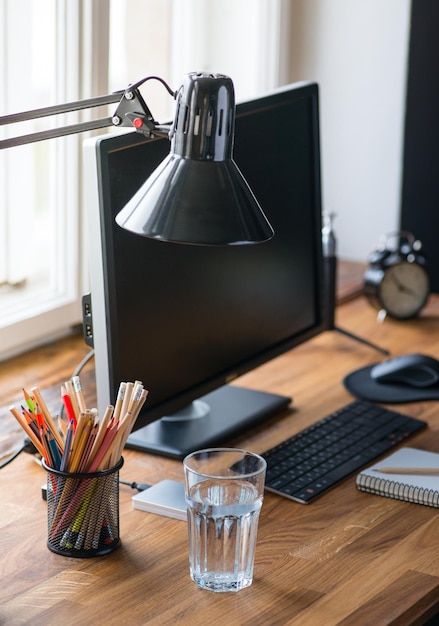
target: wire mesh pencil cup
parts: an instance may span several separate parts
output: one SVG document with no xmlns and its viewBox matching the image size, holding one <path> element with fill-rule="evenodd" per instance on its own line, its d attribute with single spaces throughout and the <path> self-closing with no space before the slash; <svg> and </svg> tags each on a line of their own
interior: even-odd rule
<svg viewBox="0 0 439 626">
<path fill-rule="evenodd" d="M 119 471 L 124 462 L 122 456 L 118 464 L 110 469 L 87 474 L 63 472 L 49 467 L 43 462 L 47 475 L 48 538 L 47 545 L 50 550 L 61 555 L 73 557 L 88 557 L 101 556 L 112 552 L 120 546 L 119 525 Z"/>
</svg>

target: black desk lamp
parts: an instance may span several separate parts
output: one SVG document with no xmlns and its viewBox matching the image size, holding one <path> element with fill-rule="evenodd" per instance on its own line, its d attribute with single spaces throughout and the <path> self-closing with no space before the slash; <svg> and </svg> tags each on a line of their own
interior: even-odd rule
<svg viewBox="0 0 439 626">
<path fill-rule="evenodd" d="M 264 242 L 273 236 L 273 231 L 244 178 L 232 158 L 235 114 L 234 88 L 230 78 L 221 74 L 189 73 L 175 94 L 162 79 L 153 76 L 143 79 L 125 90 L 101 97 L 0 117 L 0 126 L 103 105 L 120 101 L 113 117 L 100 119 L 0 141 L 0 149 L 113 125 L 131 127 L 148 136 L 169 134 L 171 141 L 171 152 L 147 180 L 116 218 L 117 223 L 122 227 L 137 234 L 160 240 L 181 243 L 207 245 L 238 245 Z M 158 79 L 177 101 L 176 115 L 173 125 L 160 125 L 154 119 L 139 91 L 139 87 L 149 79 Z"/>
</svg>

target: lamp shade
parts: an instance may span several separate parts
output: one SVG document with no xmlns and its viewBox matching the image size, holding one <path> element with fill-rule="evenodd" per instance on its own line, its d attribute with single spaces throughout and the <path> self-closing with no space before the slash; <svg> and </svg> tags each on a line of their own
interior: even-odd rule
<svg viewBox="0 0 439 626">
<path fill-rule="evenodd" d="M 192 73 L 187 75 L 178 93 L 175 119 L 170 132 L 171 151 L 117 216 L 116 221 L 122 227 L 137 234 L 159 240 L 202 245 L 234 245 L 259 243 L 270 239 L 274 233 L 261 208 L 232 157 L 235 113 L 235 107 L 233 83 L 227 76 L 201 73 Z"/>
</svg>

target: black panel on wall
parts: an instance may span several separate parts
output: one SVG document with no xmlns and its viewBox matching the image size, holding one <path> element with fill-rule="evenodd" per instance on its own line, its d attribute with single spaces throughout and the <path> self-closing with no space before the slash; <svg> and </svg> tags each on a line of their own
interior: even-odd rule
<svg viewBox="0 0 439 626">
<path fill-rule="evenodd" d="M 411 26 L 409 52 L 406 107 L 401 218 L 401 228 L 412 232 L 424 245 L 424 251 L 427 257 L 433 292 L 439 293 L 439 95 L 439 0 L 412 0 Z"/>
</svg>

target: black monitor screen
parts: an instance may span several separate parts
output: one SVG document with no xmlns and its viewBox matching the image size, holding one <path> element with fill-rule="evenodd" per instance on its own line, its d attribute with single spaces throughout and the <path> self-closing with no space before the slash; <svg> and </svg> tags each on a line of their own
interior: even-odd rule
<svg viewBox="0 0 439 626">
<path fill-rule="evenodd" d="M 140 237 L 122 229 L 115 223 L 115 216 L 169 151 L 168 139 L 148 139 L 134 132 L 100 138 L 93 144 L 93 160 L 88 162 L 88 177 L 96 177 L 97 193 L 98 229 L 91 233 L 91 246 L 98 249 L 97 258 L 91 264 L 93 327 L 96 356 L 98 403 L 113 403 L 121 381 L 141 380 L 150 393 L 129 442 L 132 446 L 171 456 L 181 457 L 190 450 L 220 443 L 270 412 L 271 403 L 263 409 L 265 394 L 261 395 L 262 404 L 245 396 L 223 400 L 211 393 L 244 373 L 316 334 L 323 329 L 321 298 L 322 266 L 318 110 L 318 93 L 316 84 L 296 84 L 237 106 L 234 149 L 234 159 L 253 191 L 275 232 L 273 239 L 262 244 L 237 246 L 195 246 L 162 242 Z M 198 419 L 194 428 L 193 419 L 165 420 L 152 425 L 145 436 L 136 429 L 186 407 L 205 394 L 216 399 L 216 412 Z M 222 425 L 226 412 L 231 423 Z"/>
</svg>

